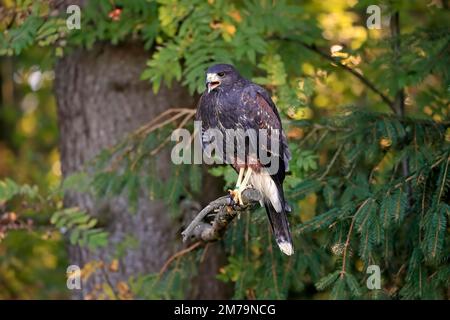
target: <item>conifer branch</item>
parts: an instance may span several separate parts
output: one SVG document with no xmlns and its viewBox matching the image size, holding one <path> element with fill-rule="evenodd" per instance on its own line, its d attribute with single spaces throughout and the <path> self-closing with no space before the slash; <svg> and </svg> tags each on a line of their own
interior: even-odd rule
<svg viewBox="0 0 450 320">
<path fill-rule="evenodd" d="M 343 254 L 342 268 L 340 274 L 341 279 L 345 276 L 346 270 L 346 261 L 348 252 L 348 248 L 350 244 L 351 236 L 351 235 L 353 231 L 354 224 L 356 219 L 355 219 L 361 209 L 367 204 L 370 199 L 371 198 L 368 198 L 361 204 L 357 211 L 352 218 L 352 219 L 347 236 L 346 241 L 344 245 Z"/>
<path fill-rule="evenodd" d="M 450 160 L 450 156 L 448 156 L 447 159 L 445 166 L 444 173 L 443 172 L 443 177 L 441 185 L 439 186 L 439 190 L 437 200 L 438 204 L 440 202 L 442 197 L 446 182 L 447 173 L 449 165 Z"/>
<path fill-rule="evenodd" d="M 400 18 L 399 13 L 400 12 L 396 11 L 391 18 L 390 29 L 391 27 L 391 36 L 393 39 L 392 49 L 394 53 L 394 59 L 393 63 L 395 69 L 397 61 L 400 59 L 400 49 L 401 45 L 400 38 Z M 404 118 L 405 114 L 405 92 L 403 86 L 397 91 L 393 105 L 394 112 L 401 118 Z M 405 178 L 409 176 L 409 160 L 406 156 L 401 163 L 402 169 L 402 173 Z M 408 202 L 410 208 L 411 204 L 412 191 L 410 183 L 407 183 Z"/>
<path fill-rule="evenodd" d="M 348 252 L 348 248 L 350 243 L 351 235 L 352 233 L 355 220 L 353 216 L 347 237 L 344 246 L 343 255 L 342 268 L 340 273 L 340 277 L 342 278 L 345 276 L 346 270 L 346 261 Z"/>
</svg>

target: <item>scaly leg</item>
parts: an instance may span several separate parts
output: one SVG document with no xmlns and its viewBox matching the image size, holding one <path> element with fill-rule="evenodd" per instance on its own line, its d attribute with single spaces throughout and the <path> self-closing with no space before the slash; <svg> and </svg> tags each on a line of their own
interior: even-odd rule
<svg viewBox="0 0 450 320">
<path fill-rule="evenodd" d="M 229 189 L 228 191 L 232 197 L 235 202 L 239 204 L 238 195 L 239 189 L 241 185 L 243 177 L 244 177 L 245 168 L 243 167 L 242 166 L 239 170 L 238 178 L 234 190 Z"/>
<path fill-rule="evenodd" d="M 237 189 L 230 191 L 234 201 L 239 205 L 243 205 L 242 194 L 243 191 L 248 187 L 248 183 L 252 173 L 252 169 L 248 167 L 247 173 L 246 171 L 245 176 L 242 181 L 239 181 L 239 177 L 238 180 L 239 184 L 235 185 Z M 244 170 L 241 169 L 239 175 L 240 176 L 242 180 L 241 173 L 243 174 Z"/>
<path fill-rule="evenodd" d="M 244 176 L 245 168 L 243 167 L 241 167 L 239 171 L 238 179 L 237 180 L 235 189 L 238 189 L 239 188 L 241 183 Z"/>
<path fill-rule="evenodd" d="M 252 173 L 252 169 L 249 167 L 241 184 L 241 188 L 240 188 L 242 191 L 247 188 L 248 183 Z"/>
</svg>

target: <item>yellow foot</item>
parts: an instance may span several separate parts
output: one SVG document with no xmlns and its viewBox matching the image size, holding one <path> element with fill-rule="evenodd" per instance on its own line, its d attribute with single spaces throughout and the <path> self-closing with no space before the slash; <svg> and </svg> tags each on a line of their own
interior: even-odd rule
<svg viewBox="0 0 450 320">
<path fill-rule="evenodd" d="M 250 168 L 249 167 L 242 181 L 241 180 L 244 174 L 244 170 L 245 169 L 241 168 L 239 174 L 238 180 L 236 186 L 234 190 L 230 190 L 230 188 L 228 191 L 232 197 L 233 201 L 237 204 L 242 206 L 243 205 L 244 205 L 242 198 L 242 192 L 248 187 L 250 177 L 252 173 L 252 169 Z"/>
<path fill-rule="evenodd" d="M 241 206 L 244 205 L 242 198 L 242 192 L 246 189 L 242 189 L 238 188 L 233 190 L 229 189 L 228 191 L 230 194 L 233 200 L 236 204 Z"/>
</svg>

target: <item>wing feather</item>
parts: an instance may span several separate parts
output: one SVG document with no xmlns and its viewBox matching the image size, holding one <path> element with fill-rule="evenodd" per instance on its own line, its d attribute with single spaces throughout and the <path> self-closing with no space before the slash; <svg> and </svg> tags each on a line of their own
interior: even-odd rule
<svg viewBox="0 0 450 320">
<path fill-rule="evenodd" d="M 266 90 L 259 86 L 254 84 L 252 84 L 243 90 L 241 99 L 243 106 L 243 113 L 240 117 L 240 120 L 245 123 L 244 126 L 248 128 L 259 129 L 267 129 L 268 135 L 268 151 L 273 153 L 276 157 L 278 154 L 271 150 L 270 141 L 270 134 L 272 129 L 277 129 L 279 133 L 279 141 L 280 149 L 278 153 L 282 155 L 282 159 L 280 168 L 283 172 L 278 172 L 278 175 L 282 182 L 284 179 L 284 172 L 288 170 L 288 163 L 291 157 L 286 137 L 283 130 L 280 117 L 276 107 Z"/>
</svg>

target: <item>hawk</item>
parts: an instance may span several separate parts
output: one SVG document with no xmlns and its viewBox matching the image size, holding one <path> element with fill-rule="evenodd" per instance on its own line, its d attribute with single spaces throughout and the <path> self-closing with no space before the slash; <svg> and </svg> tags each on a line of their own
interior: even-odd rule
<svg viewBox="0 0 450 320">
<path fill-rule="evenodd" d="M 218 137 L 212 139 L 210 133 L 212 128 L 222 134 L 223 148 L 219 156 L 236 170 L 238 177 L 235 190 L 230 191 L 235 203 L 242 204 L 241 194 L 248 186 L 256 189 L 264 196 L 261 205 L 265 207 L 276 242 L 282 252 L 291 256 L 294 252 L 287 214 L 291 210 L 284 197 L 283 185 L 290 158 L 290 153 L 277 108 L 266 90 L 241 76 L 233 66 L 228 64 L 217 64 L 208 68 L 206 72 L 206 89 L 200 98 L 196 115 L 196 121 L 201 121 L 201 136 L 203 151 Z M 232 143 L 228 140 L 230 130 L 237 132 L 235 138 L 242 138 L 243 145 Z M 246 132 L 250 130 L 267 135 L 266 139 L 261 138 L 260 134 L 254 135 L 242 136 L 242 132 Z M 262 160 L 263 151 L 270 156 L 270 163 Z M 226 148 L 231 145 L 231 158 L 226 158 Z"/>
</svg>

